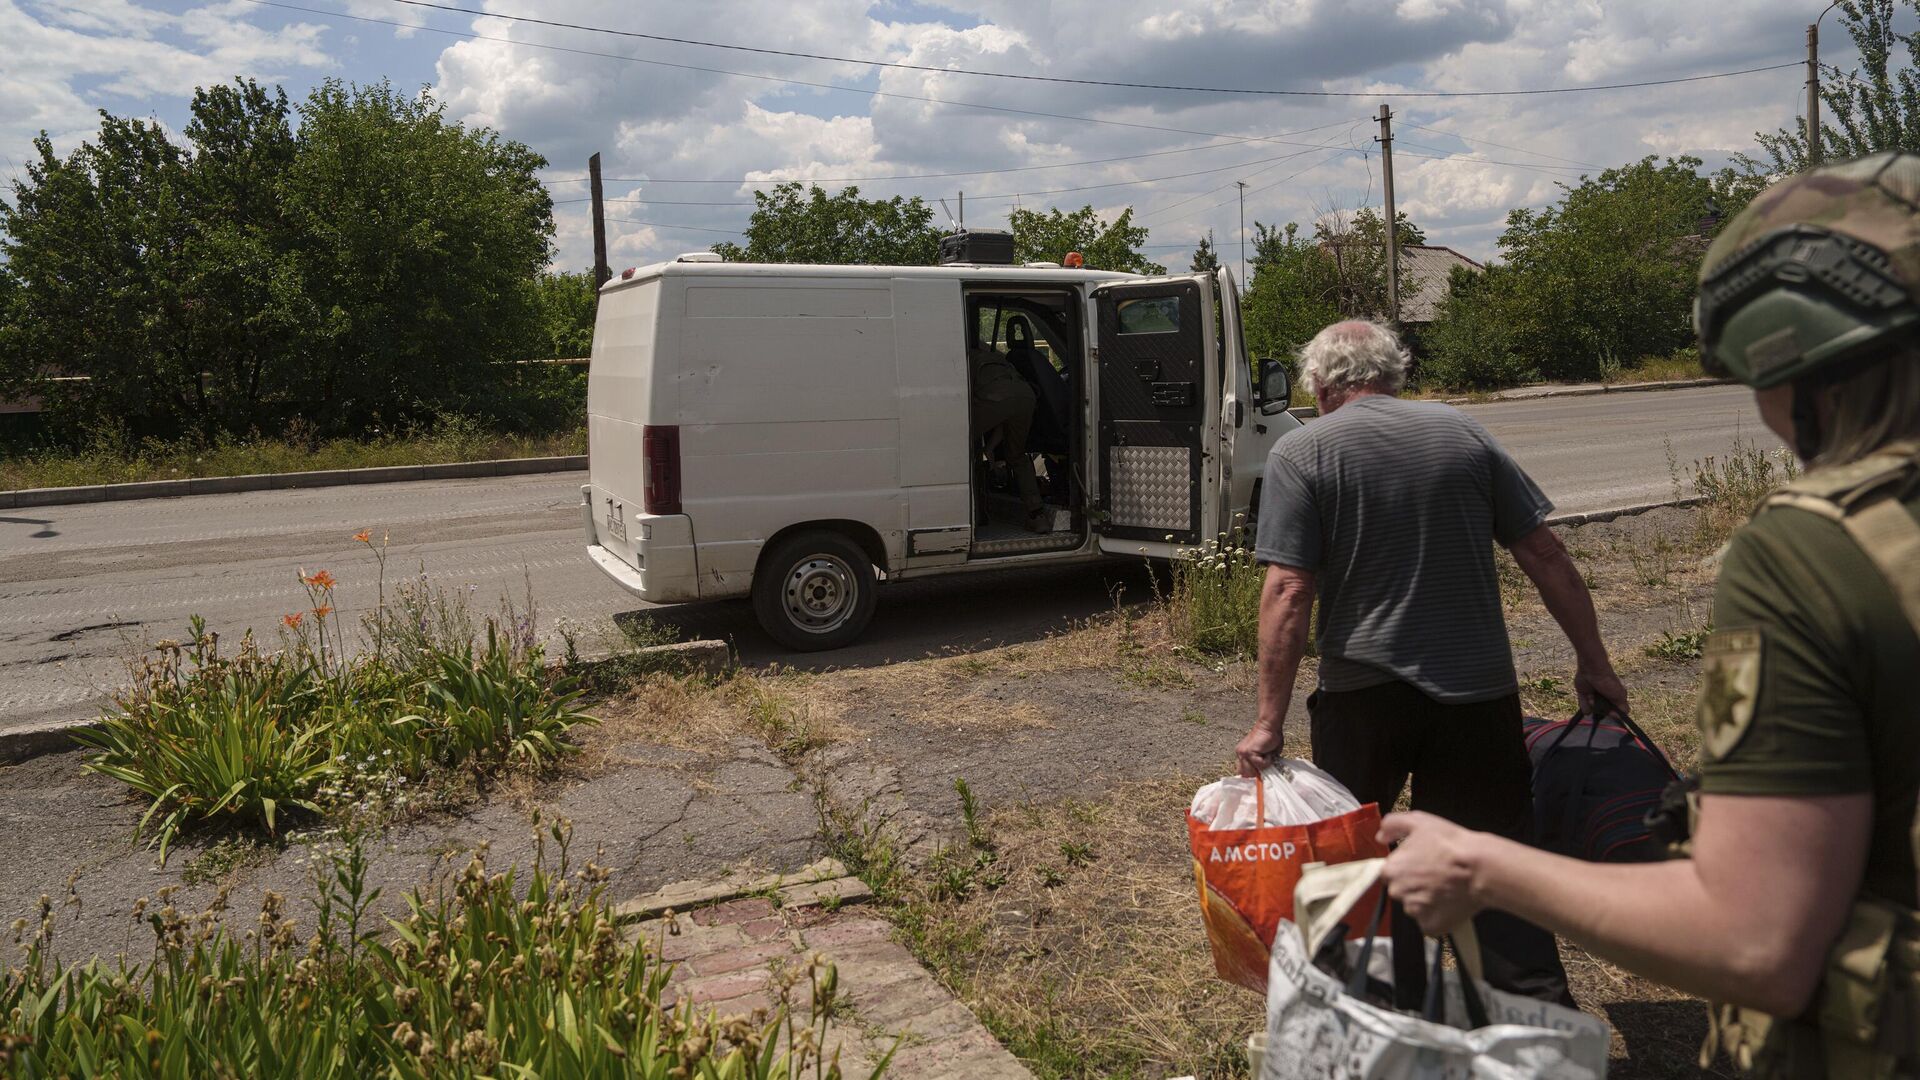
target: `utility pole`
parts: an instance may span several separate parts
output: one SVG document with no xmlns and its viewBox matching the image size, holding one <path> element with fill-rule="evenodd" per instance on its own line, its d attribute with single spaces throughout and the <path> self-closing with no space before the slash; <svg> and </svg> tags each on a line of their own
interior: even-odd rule
<svg viewBox="0 0 1920 1080">
<path fill-rule="evenodd" d="M 1825 15 L 1839 5 L 1840 0 L 1832 0 L 1808 27 L 1806 36 L 1807 50 L 1807 106 L 1806 110 L 1807 132 L 1807 164 L 1809 168 L 1819 166 L 1823 160 L 1820 120 L 1820 81 L 1818 61 L 1818 39 L 1819 25 Z"/>
<path fill-rule="evenodd" d="M 1242 264 L 1241 287 L 1243 291 L 1249 287 L 1249 281 L 1247 277 L 1246 244 L 1246 231 L 1244 207 L 1244 198 L 1247 185 L 1246 181 L 1235 181 L 1236 185 L 1239 190 L 1239 221 L 1241 260 Z"/>
<path fill-rule="evenodd" d="M 1807 99 L 1806 112 L 1809 168 L 1820 165 L 1822 160 L 1820 141 L 1818 43 L 1818 20 L 1808 25 L 1806 34 L 1807 54 Z"/>
<path fill-rule="evenodd" d="M 965 226 L 964 209 L 964 191 L 960 190 L 957 194 L 957 198 L 959 210 L 959 225 L 963 230 Z"/>
<path fill-rule="evenodd" d="M 613 276 L 607 258 L 607 252 L 600 154 L 596 152 L 589 159 L 589 169 L 594 252 L 594 281 L 596 290 Z"/>
<path fill-rule="evenodd" d="M 1376 137 L 1382 148 L 1383 184 L 1385 204 L 1386 254 L 1386 275 L 1389 323 L 1395 326 L 1399 324 L 1400 302 L 1398 261 L 1399 247 L 1394 192 L 1391 147 L 1393 139 L 1391 127 L 1392 115 L 1389 105 L 1382 104 L 1379 109 L 1380 135 Z"/>
</svg>

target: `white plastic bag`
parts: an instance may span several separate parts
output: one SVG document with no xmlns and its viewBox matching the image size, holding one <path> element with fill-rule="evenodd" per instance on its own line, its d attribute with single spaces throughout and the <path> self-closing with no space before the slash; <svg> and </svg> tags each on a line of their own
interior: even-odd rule
<svg viewBox="0 0 1920 1080">
<path fill-rule="evenodd" d="M 1199 788 L 1189 809 L 1193 816 L 1213 830 L 1222 830 L 1307 824 L 1345 814 L 1360 808 L 1356 798 L 1335 778 L 1302 759 L 1278 759 L 1263 770 L 1261 778 L 1227 777 Z M 1264 793 L 1264 814 L 1259 813 L 1254 803 Z"/>
<path fill-rule="evenodd" d="M 1384 1008 L 1350 995 L 1341 982 L 1314 966 L 1310 959 L 1338 925 L 1332 921 L 1376 885 L 1383 859 L 1309 868 L 1299 881 L 1295 907 L 1299 922 L 1282 921 L 1271 949 L 1268 983 L 1268 1045 L 1259 1080 L 1598 1080 L 1606 1075 L 1611 1032 L 1604 1021 L 1577 1010 L 1498 991 L 1468 974 L 1488 1023 L 1476 1028 L 1469 1023 L 1462 969 L 1475 970 L 1478 947 L 1462 934 L 1463 964 L 1443 974 L 1441 1018 L 1429 1019 Z M 1391 941 L 1375 940 L 1366 968 L 1377 978 L 1391 979 Z M 1347 942 L 1350 959 L 1357 943 Z"/>
</svg>

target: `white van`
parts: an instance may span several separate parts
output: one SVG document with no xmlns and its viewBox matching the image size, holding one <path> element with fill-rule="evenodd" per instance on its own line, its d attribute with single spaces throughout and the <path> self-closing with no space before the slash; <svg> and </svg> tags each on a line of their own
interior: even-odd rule
<svg viewBox="0 0 1920 1080">
<path fill-rule="evenodd" d="M 1262 360 L 1257 381 L 1243 343 L 1236 290 L 1228 271 L 1152 278 L 1050 265 L 834 266 L 724 263 L 701 252 L 621 274 L 601 289 L 589 377 L 590 482 L 581 489 L 589 557 L 641 600 L 660 604 L 751 596 L 764 629 L 791 649 L 820 650 L 844 646 L 860 635 L 874 611 L 878 581 L 1121 556 L 1171 558 L 1252 518 L 1265 457 L 1276 437 L 1300 423 L 1287 412 L 1287 372 L 1278 362 Z M 1000 353 L 1034 387 L 1038 403 L 1028 442 L 1047 510 L 1028 517 L 970 421 L 969 349 Z"/>
</svg>

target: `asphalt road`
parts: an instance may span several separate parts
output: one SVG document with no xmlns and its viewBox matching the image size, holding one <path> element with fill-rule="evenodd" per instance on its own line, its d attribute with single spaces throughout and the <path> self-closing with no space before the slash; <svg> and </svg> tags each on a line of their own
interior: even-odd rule
<svg viewBox="0 0 1920 1080">
<path fill-rule="evenodd" d="M 465 592 L 476 612 L 495 611 L 503 594 L 533 592 L 542 625 L 550 631 L 561 622 L 603 628 L 612 615 L 642 606 L 588 563 L 582 549 L 578 490 L 583 473 L 206 496 L 0 511 L 0 729 L 89 715 L 124 678 L 126 661 L 155 639 L 183 636 L 189 615 L 200 614 L 230 642 L 246 629 L 271 642 L 283 614 L 305 607 L 298 571 L 327 569 L 340 581 L 335 602 L 350 619 L 373 603 L 378 576 L 375 559 L 350 536 L 361 527 L 390 535 L 387 581 L 426 572 L 435 584 Z M 1696 458 L 1727 453 L 1739 439 L 1775 447 L 1742 388 L 1718 388 L 1495 403 L 1467 408 L 1513 452 L 1563 512 L 1591 511 L 1670 498 L 1676 491 L 1668 447 L 1683 473 Z M 1035 637 L 1112 606 L 1114 588 L 1141 590 L 1147 578 L 1138 565 L 1119 562 L 1099 566 L 951 578 L 903 584 L 884 593 L 875 624 L 860 644 L 838 653 L 786 655 L 758 630 L 744 602 L 661 610 L 692 636 L 732 638 L 746 660 L 846 666 L 874 664 L 949 648 Z"/>
</svg>

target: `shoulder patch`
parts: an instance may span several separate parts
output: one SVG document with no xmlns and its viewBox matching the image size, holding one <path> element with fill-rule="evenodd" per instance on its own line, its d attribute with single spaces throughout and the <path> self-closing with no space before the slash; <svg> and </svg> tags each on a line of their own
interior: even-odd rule
<svg viewBox="0 0 1920 1080">
<path fill-rule="evenodd" d="M 1697 706 L 1697 720 L 1701 736 L 1703 758 L 1709 761 L 1721 759 L 1737 747 L 1751 725 L 1758 695 L 1763 655 L 1763 636 L 1758 628 L 1716 630 L 1709 638 L 1703 650 L 1702 683 Z"/>
</svg>

